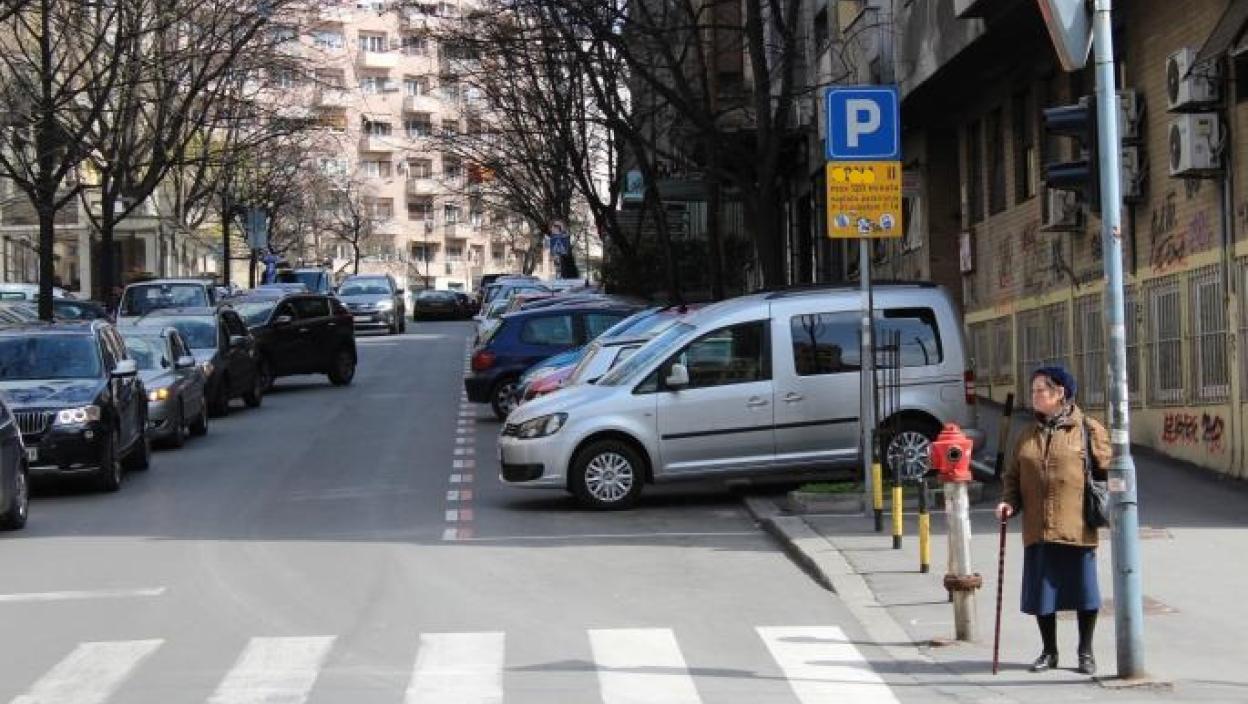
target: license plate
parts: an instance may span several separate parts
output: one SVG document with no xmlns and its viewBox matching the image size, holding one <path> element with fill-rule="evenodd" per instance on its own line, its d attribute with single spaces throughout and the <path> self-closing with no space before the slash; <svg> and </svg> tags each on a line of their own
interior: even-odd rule
<svg viewBox="0 0 1248 704">
<path fill-rule="evenodd" d="M 36 462 L 38 459 L 38 450 L 35 448 L 26 448 L 26 458 L 28 462 Z"/>
<path fill-rule="evenodd" d="M 368 315 L 355 315 L 354 320 L 358 322 L 368 322 L 372 320 L 372 316 Z"/>
</svg>

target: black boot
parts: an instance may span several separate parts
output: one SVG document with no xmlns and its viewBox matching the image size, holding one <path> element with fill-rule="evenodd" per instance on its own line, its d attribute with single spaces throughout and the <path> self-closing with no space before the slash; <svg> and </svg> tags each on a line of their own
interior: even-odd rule
<svg viewBox="0 0 1248 704">
<path fill-rule="evenodd" d="M 1032 665 L 1030 671 L 1036 673 L 1044 672 L 1057 667 L 1056 626 L 1056 614 L 1050 614 L 1035 617 L 1042 637 L 1043 649 L 1042 653 Z"/>
<path fill-rule="evenodd" d="M 1096 610 L 1084 610 L 1078 612 L 1077 617 L 1079 635 L 1078 654 L 1078 672 L 1087 675 L 1093 675 L 1096 671 L 1096 665 L 1092 649 L 1092 642 L 1098 614 Z"/>
<path fill-rule="evenodd" d="M 1057 667 L 1058 658 L 1057 653 L 1044 652 L 1034 661 L 1029 670 L 1034 673 L 1041 673 Z"/>
</svg>

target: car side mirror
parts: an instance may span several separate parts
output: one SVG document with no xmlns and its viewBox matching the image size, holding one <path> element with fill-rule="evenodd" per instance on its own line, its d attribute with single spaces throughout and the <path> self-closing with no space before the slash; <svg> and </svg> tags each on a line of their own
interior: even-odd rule
<svg viewBox="0 0 1248 704">
<path fill-rule="evenodd" d="M 293 317 L 286 315 L 280 315 L 275 318 L 273 322 L 275 326 L 287 326 L 293 323 Z"/>
<path fill-rule="evenodd" d="M 687 387 L 690 382 L 688 371 L 684 364 L 676 363 L 672 366 L 664 382 L 666 387 L 671 390 L 679 390 Z"/>
<path fill-rule="evenodd" d="M 112 372 L 113 378 L 121 378 L 134 377 L 137 373 L 137 363 L 133 360 L 128 359 L 118 361 Z"/>
<path fill-rule="evenodd" d="M 229 344 L 231 348 L 240 348 L 245 346 L 247 341 L 246 337 L 242 335 L 232 335 L 229 339 Z"/>
<path fill-rule="evenodd" d="M 195 367 L 196 363 L 195 358 L 190 355 L 185 355 L 178 358 L 175 363 L 175 369 L 186 369 Z"/>
</svg>

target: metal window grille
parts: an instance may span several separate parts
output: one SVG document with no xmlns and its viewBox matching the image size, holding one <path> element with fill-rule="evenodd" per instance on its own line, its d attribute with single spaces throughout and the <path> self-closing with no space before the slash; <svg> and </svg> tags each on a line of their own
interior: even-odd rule
<svg viewBox="0 0 1248 704">
<path fill-rule="evenodd" d="M 1128 391 L 1128 400 L 1135 405 L 1141 402 L 1140 385 L 1140 375 L 1139 324 L 1143 317 L 1143 311 L 1138 292 L 1135 288 L 1131 287 L 1124 290 L 1124 309 L 1126 341 L 1126 360 Z"/>
<path fill-rule="evenodd" d="M 1043 361 L 1045 366 L 1060 366 L 1069 367 L 1070 363 L 1069 358 L 1070 348 L 1068 330 L 1068 312 L 1066 303 L 1060 303 L 1041 308 L 1042 318 L 1047 328 L 1049 343 L 1048 352 Z"/>
<path fill-rule="evenodd" d="M 1221 266 L 1214 265 L 1191 272 L 1189 280 L 1189 332 L 1191 368 L 1191 395 L 1193 401 L 1202 403 L 1223 401 L 1228 398 L 1230 385 L 1227 354 L 1228 344 L 1227 336 L 1228 324 L 1225 302 L 1225 289 Z"/>
<path fill-rule="evenodd" d="M 1013 377 L 1013 346 L 1011 342 L 1012 332 L 1012 319 L 1009 315 L 998 319 L 992 322 L 992 346 L 994 363 L 993 372 L 994 380 L 1003 383 L 1009 383 Z"/>
<path fill-rule="evenodd" d="M 992 365 L 992 351 L 989 345 L 989 323 L 983 322 L 969 326 L 970 337 L 973 357 L 973 368 L 976 374 L 976 385 L 977 391 L 988 387 L 991 379 L 990 372 Z"/>
<path fill-rule="evenodd" d="M 1019 398 L 1029 398 L 1029 383 L 1031 372 L 1040 367 L 1057 365 L 1068 366 L 1068 312 L 1066 303 L 1060 303 L 1020 313 L 1017 318 L 1017 353 L 1018 361 L 1016 379 Z"/>
<path fill-rule="evenodd" d="M 1183 359 L 1182 314 L 1180 281 L 1176 275 L 1151 281 L 1147 288 L 1147 330 L 1149 369 L 1149 389 L 1148 398 L 1151 403 L 1181 403 L 1183 399 Z"/>
<path fill-rule="evenodd" d="M 1248 381 L 1248 351 L 1244 342 L 1248 339 L 1248 257 L 1237 260 L 1238 281 L 1239 285 L 1237 291 L 1239 298 L 1238 344 L 1241 372 L 1241 379 Z M 1248 400 L 1248 383 L 1241 383 L 1241 399 Z"/>
<path fill-rule="evenodd" d="M 1080 389 L 1079 396 L 1082 403 L 1090 407 L 1099 407 L 1105 405 L 1106 370 L 1103 317 L 1100 296 L 1093 294 L 1075 300 L 1075 321 L 1078 345 L 1075 351 L 1077 362 L 1077 371 Z"/>
</svg>

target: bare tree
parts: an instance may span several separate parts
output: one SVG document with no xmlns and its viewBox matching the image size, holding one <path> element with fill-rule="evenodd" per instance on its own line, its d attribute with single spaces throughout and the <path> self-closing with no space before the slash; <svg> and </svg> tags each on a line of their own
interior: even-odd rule
<svg viewBox="0 0 1248 704">
<path fill-rule="evenodd" d="M 318 196 L 318 200 L 324 205 L 326 234 L 351 247 L 354 274 L 358 274 L 361 260 L 366 249 L 380 241 L 379 228 L 391 218 L 378 212 L 376 194 L 360 179 L 350 174 L 330 181 Z"/>
</svg>

